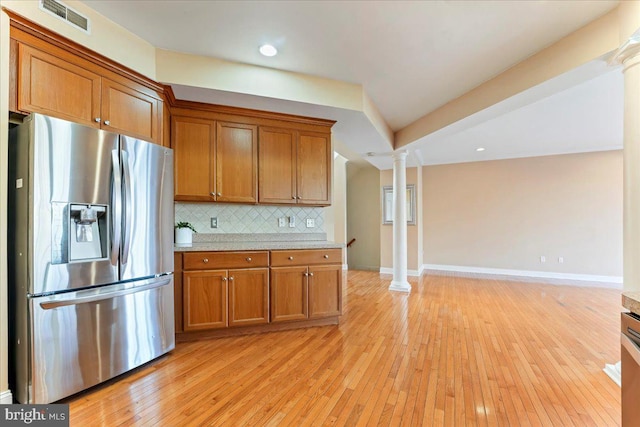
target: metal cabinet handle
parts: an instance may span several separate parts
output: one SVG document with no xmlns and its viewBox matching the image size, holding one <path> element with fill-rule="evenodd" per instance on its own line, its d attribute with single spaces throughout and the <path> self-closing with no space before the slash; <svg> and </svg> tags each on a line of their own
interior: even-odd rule
<svg viewBox="0 0 640 427">
<path fill-rule="evenodd" d="M 314 276 L 314 273 L 309 273 L 309 276 Z"/>
<path fill-rule="evenodd" d="M 100 117 L 96 117 L 94 120 L 95 120 L 95 122 L 99 123 L 101 122 L 101 118 Z"/>
<path fill-rule="evenodd" d="M 289 256 L 288 258 L 289 260 L 293 260 L 295 258 L 293 256 Z"/>
<path fill-rule="evenodd" d="M 252 260 L 252 258 L 251 257 L 247 257 L 246 260 L 247 262 L 251 262 Z"/>
<path fill-rule="evenodd" d="M 208 263 L 209 262 L 208 258 L 204 258 L 202 261 L 204 262 L 202 263 Z"/>
<path fill-rule="evenodd" d="M 301 196 L 297 196 L 297 199 L 301 199 L 302 197 Z"/>
<path fill-rule="evenodd" d="M 292 200 L 293 198 L 295 201 L 296 197 L 297 196 L 292 196 Z"/>
<path fill-rule="evenodd" d="M 228 278 L 230 279 L 228 280 L 233 281 L 234 279 L 234 277 L 232 276 Z"/>
<path fill-rule="evenodd" d="M 218 191 L 217 196 L 221 196 L 221 193 L 219 192 Z"/>
<path fill-rule="evenodd" d="M 308 275 L 308 273 L 304 273 L 304 276 L 307 277 Z"/>
<path fill-rule="evenodd" d="M 215 192 L 211 192 L 210 195 L 214 197 L 215 197 L 216 193 Z"/>
<path fill-rule="evenodd" d="M 227 281 L 227 277 L 222 277 L 223 282 L 224 281 Z"/>
<path fill-rule="evenodd" d="M 329 257 L 329 255 L 325 254 L 324 257 L 326 259 L 330 258 Z"/>
<path fill-rule="evenodd" d="M 109 126 L 110 125 L 110 121 L 109 120 L 105 120 L 104 123 L 105 125 Z"/>
<path fill-rule="evenodd" d="M 112 292 L 106 292 L 102 294 L 98 293 L 94 290 L 72 292 L 71 294 L 76 296 L 64 298 L 67 295 L 60 295 L 52 296 L 46 301 L 40 303 L 41 307 L 46 310 L 65 306 L 82 304 L 100 301 L 134 293 L 145 291 L 161 287 L 169 284 L 171 279 L 167 279 L 166 276 L 156 279 L 149 279 L 138 286 L 134 286 Z"/>
</svg>

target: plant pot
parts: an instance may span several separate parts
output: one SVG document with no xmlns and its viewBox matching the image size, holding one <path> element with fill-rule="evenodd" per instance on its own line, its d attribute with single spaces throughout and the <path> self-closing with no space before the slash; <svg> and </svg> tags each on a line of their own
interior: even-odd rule
<svg viewBox="0 0 640 427">
<path fill-rule="evenodd" d="M 193 233 L 191 229 L 185 228 L 175 228 L 175 244 L 182 246 L 192 245 Z"/>
</svg>

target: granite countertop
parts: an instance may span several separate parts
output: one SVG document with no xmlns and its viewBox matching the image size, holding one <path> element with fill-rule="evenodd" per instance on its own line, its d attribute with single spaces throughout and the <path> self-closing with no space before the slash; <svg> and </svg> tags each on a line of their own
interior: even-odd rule
<svg viewBox="0 0 640 427">
<path fill-rule="evenodd" d="M 262 250 L 278 250 L 319 249 L 340 249 L 345 247 L 345 244 L 327 241 L 325 233 L 270 234 L 227 234 L 223 235 L 205 234 L 194 234 L 194 241 L 190 246 L 174 245 L 174 252 L 220 251 L 239 251 Z"/>
<path fill-rule="evenodd" d="M 636 314 L 640 315 L 640 292 L 622 292 L 622 305 L 627 309 Z"/>
<path fill-rule="evenodd" d="M 210 251 L 239 251 L 262 250 L 276 250 L 299 249 L 322 249 L 343 248 L 345 244 L 336 243 L 328 241 L 275 241 L 271 242 L 257 241 L 247 241 L 243 242 L 214 242 L 194 243 L 190 246 L 182 246 L 174 245 L 174 252 Z"/>
</svg>

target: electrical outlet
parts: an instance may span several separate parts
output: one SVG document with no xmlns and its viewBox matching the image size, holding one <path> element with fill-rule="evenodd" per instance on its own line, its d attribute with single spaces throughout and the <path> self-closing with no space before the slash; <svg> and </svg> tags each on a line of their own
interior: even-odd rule
<svg viewBox="0 0 640 427">
<path fill-rule="evenodd" d="M 545 263 L 546 261 L 546 257 L 544 256 L 540 256 L 540 261 L 541 263 Z"/>
<path fill-rule="evenodd" d="M 216 217 L 211 217 L 211 228 L 218 228 L 218 218 Z"/>
<path fill-rule="evenodd" d="M 562 263 L 560 264 L 564 263 L 564 258 L 562 257 L 558 257 L 558 263 Z"/>
<path fill-rule="evenodd" d="M 309 228 L 314 228 L 315 226 L 315 220 L 311 218 L 307 218 L 309 219 L 306 219 L 306 227 Z"/>
<path fill-rule="evenodd" d="M 286 224 L 285 217 L 282 217 L 278 218 L 278 227 L 285 227 Z"/>
<path fill-rule="evenodd" d="M 295 222 L 295 216 L 290 216 L 289 219 L 289 226 L 290 228 L 294 228 L 296 227 Z"/>
</svg>

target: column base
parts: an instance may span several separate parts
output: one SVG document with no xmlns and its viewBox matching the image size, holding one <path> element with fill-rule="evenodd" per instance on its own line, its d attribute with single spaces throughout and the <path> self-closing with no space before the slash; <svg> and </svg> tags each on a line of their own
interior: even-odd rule
<svg viewBox="0 0 640 427">
<path fill-rule="evenodd" d="M 615 364 L 605 364 L 605 368 L 603 370 L 613 381 L 617 383 L 617 385 L 621 386 L 621 363 L 620 361 Z"/>
<path fill-rule="evenodd" d="M 390 285 L 388 289 L 391 291 L 395 291 L 402 292 L 410 293 L 411 291 L 411 285 L 406 281 L 399 281 L 393 280 Z"/>
</svg>

